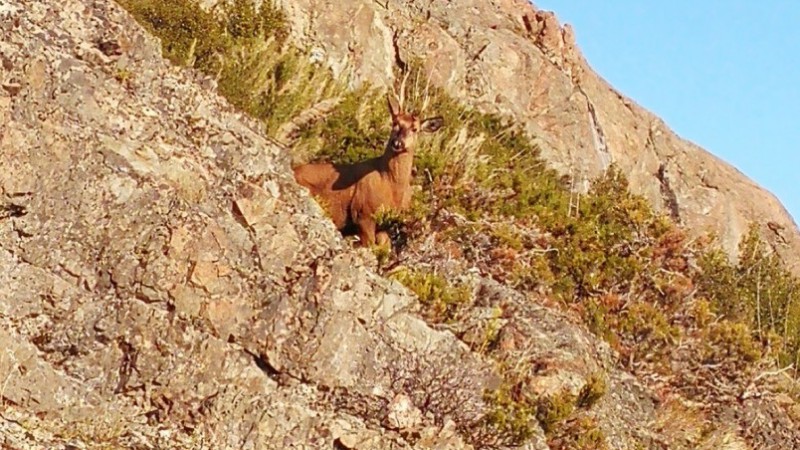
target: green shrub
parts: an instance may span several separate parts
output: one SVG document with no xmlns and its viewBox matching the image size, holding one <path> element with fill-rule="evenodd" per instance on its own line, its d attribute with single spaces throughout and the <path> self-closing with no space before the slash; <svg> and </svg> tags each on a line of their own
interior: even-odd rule
<svg viewBox="0 0 800 450">
<path fill-rule="evenodd" d="M 567 390 L 564 390 L 551 396 L 542 397 L 538 401 L 536 411 L 536 417 L 545 433 L 553 433 L 559 425 L 572 414 L 576 407 L 577 398 Z"/>
<path fill-rule="evenodd" d="M 518 390 L 507 384 L 503 384 L 500 389 L 486 394 L 485 399 L 490 408 L 484 419 L 483 426 L 492 430 L 492 434 L 504 437 L 505 445 L 516 446 L 523 444 L 533 436 L 536 430 L 537 423 L 537 407 L 519 394 Z"/>
<path fill-rule="evenodd" d="M 580 392 L 576 403 L 579 408 L 588 408 L 592 406 L 606 394 L 608 386 L 605 377 L 600 373 L 593 373 L 586 381 Z"/>
<path fill-rule="evenodd" d="M 560 279 L 555 290 L 568 302 L 577 301 L 603 293 L 616 292 L 629 292 L 644 270 L 645 255 L 643 251 L 651 241 L 650 233 L 656 229 L 659 219 L 650 209 L 644 200 L 628 192 L 627 179 L 613 166 L 607 173 L 594 182 L 592 188 L 581 201 L 580 216 L 575 218 L 567 217 L 556 223 L 548 230 L 556 236 L 559 251 L 550 254 L 554 272 Z"/>
<path fill-rule="evenodd" d="M 437 273 L 416 270 L 404 269 L 394 273 L 392 277 L 402 283 L 417 295 L 420 301 L 425 308 L 425 314 L 432 322 L 448 322 L 453 320 L 461 308 L 465 307 L 471 301 L 471 294 L 467 285 L 454 286 Z"/>
<path fill-rule="evenodd" d="M 565 450 L 601 450 L 608 449 L 608 445 L 606 441 L 606 435 L 594 420 L 586 419 L 582 419 L 576 424 L 575 429 L 570 429 L 570 435 L 575 443 L 562 448 Z"/>
<path fill-rule="evenodd" d="M 600 427 L 595 419 L 591 417 L 580 417 L 560 428 L 555 436 L 551 437 L 548 441 L 549 447 L 554 450 L 605 450 L 609 448 L 606 439 L 606 435 Z"/>
<path fill-rule="evenodd" d="M 650 345 L 663 345 L 670 344 L 679 333 L 678 329 L 670 325 L 662 310 L 652 303 L 636 302 L 627 308 L 623 317 L 620 322 L 619 330 L 627 337 L 635 343 L 647 343 Z"/>
<path fill-rule="evenodd" d="M 756 226 L 752 226 L 740 244 L 740 257 L 737 265 L 732 265 L 720 250 L 712 250 L 699 259 L 700 272 L 697 284 L 702 295 L 710 300 L 715 310 L 731 322 L 738 322 L 743 325 L 730 325 L 724 337 L 731 338 L 744 334 L 741 327 L 752 329 L 754 334 L 764 339 L 770 336 L 780 336 L 775 354 L 782 366 L 800 362 L 800 283 L 788 270 L 782 261 L 763 241 Z"/>
<path fill-rule="evenodd" d="M 503 314 L 503 310 L 499 307 L 494 307 L 492 318 L 487 322 L 483 333 L 483 337 L 482 341 L 476 350 L 482 353 L 488 353 L 494 351 L 498 346 L 501 336 L 502 327 L 499 319 Z"/>
<path fill-rule="evenodd" d="M 324 100 L 338 97 L 345 89 L 344 84 L 335 82 L 329 71 L 311 62 L 307 55 L 285 44 L 288 30 L 283 13 L 271 0 L 263 1 L 258 9 L 253 0 L 234 0 L 223 8 L 222 14 L 204 11 L 195 0 L 119 0 L 121 4 L 144 26 L 161 40 L 163 55 L 176 64 L 189 66 L 217 79 L 220 93 L 236 107 L 264 122 L 266 129 L 273 135 L 283 125 Z"/>
<path fill-rule="evenodd" d="M 281 44 L 288 36 L 288 29 L 283 12 L 275 5 L 273 0 L 266 0 L 261 3 L 260 7 L 256 7 L 254 0 L 236 0 L 224 6 L 225 29 L 230 36 L 235 39 L 263 39 L 276 38 Z"/>
<path fill-rule="evenodd" d="M 391 122 L 384 97 L 377 92 L 365 87 L 364 88 L 345 94 L 342 101 L 332 113 L 322 121 L 317 122 L 303 129 L 299 145 L 307 147 L 309 153 L 315 155 L 314 159 L 330 160 L 340 163 L 353 163 L 377 156 L 382 153 L 389 135 Z"/>
<path fill-rule="evenodd" d="M 162 53 L 175 64 L 192 66 L 208 73 L 216 73 L 221 67 L 221 60 L 233 45 L 233 39 L 225 33 L 224 25 L 211 13 L 203 10 L 197 2 L 189 0 L 176 0 L 169 2 L 161 0 L 120 0 L 120 4 L 127 9 L 143 25 L 162 40 Z"/>
<path fill-rule="evenodd" d="M 596 298 L 589 298 L 584 300 L 580 310 L 583 321 L 591 332 L 597 336 L 603 338 L 613 346 L 616 347 L 621 343 L 618 337 L 618 332 L 617 317 L 612 309 L 608 305 Z"/>
<path fill-rule="evenodd" d="M 721 249 L 712 249 L 701 255 L 698 262 L 701 270 L 697 277 L 698 288 L 705 298 L 709 299 L 717 310 L 725 317 L 732 320 L 749 320 L 750 313 L 748 305 L 740 301 L 739 293 L 741 288 L 738 282 L 739 278 L 736 268 L 730 263 L 726 254 Z"/>
<path fill-rule="evenodd" d="M 742 323 L 723 321 L 709 327 L 706 333 L 705 341 L 704 362 L 711 364 L 716 364 L 726 362 L 733 362 L 736 366 L 741 367 L 758 360 L 761 355 L 757 341 L 753 339 L 752 332 L 748 326 Z"/>
</svg>

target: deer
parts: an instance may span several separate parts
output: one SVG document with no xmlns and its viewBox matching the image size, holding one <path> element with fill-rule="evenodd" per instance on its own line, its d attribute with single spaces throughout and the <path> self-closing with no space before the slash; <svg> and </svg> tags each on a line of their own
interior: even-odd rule
<svg viewBox="0 0 800 450">
<path fill-rule="evenodd" d="M 392 129 L 382 155 L 352 164 L 310 163 L 292 168 L 297 183 L 308 189 L 312 195 L 324 203 L 337 229 L 344 234 L 358 234 L 360 246 L 385 245 L 391 246 L 391 241 L 387 232 L 377 229 L 375 214 L 382 209 L 401 212 L 409 208 L 412 196 L 413 161 L 419 133 L 434 133 L 443 126 L 445 120 L 440 116 L 421 119 L 418 115 L 404 111 L 402 94 L 399 103 L 388 93 L 386 99 L 392 123 Z"/>
</svg>

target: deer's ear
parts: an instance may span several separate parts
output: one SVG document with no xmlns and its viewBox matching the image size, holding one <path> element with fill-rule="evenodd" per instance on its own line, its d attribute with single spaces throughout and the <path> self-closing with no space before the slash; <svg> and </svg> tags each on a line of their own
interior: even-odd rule
<svg viewBox="0 0 800 450">
<path fill-rule="evenodd" d="M 389 111 L 393 119 L 396 118 L 400 111 L 398 105 L 396 101 L 393 97 L 391 93 L 387 93 L 386 97 Z"/>
<path fill-rule="evenodd" d="M 421 131 L 430 133 L 437 131 L 444 125 L 444 120 L 440 115 L 435 117 L 426 119 L 421 123 Z"/>
</svg>

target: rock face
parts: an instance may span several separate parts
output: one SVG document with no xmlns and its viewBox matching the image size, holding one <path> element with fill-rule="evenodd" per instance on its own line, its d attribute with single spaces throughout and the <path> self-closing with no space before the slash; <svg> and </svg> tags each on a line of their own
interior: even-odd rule
<svg viewBox="0 0 800 450">
<path fill-rule="evenodd" d="M 201 448 L 468 449 L 476 440 L 468 424 L 486 412 L 482 390 L 497 383 L 491 367 L 450 332 L 431 328 L 415 314 L 417 302 L 405 289 L 376 275 L 370 254 L 349 250 L 317 205 L 291 180 L 287 154 L 270 142 L 254 124 L 211 91 L 212 82 L 162 61 L 158 44 L 111 0 L 29 0 L 0 4 L 0 366 L 0 447 L 16 449 L 136 448 Z M 356 67 L 356 80 L 381 80 L 390 71 L 396 37 L 410 48 L 441 44 L 436 76 L 472 77 L 452 85 L 474 99 L 509 109 L 528 87 L 487 100 L 507 87 L 491 86 L 519 76 L 515 72 L 481 73 L 454 38 L 483 23 L 518 45 L 559 49 L 548 57 L 520 56 L 502 45 L 471 40 L 483 65 L 502 57 L 557 77 L 580 73 L 569 36 L 550 17 L 534 14 L 526 20 L 500 13 L 523 7 L 511 1 L 488 5 L 500 12 L 488 14 L 483 3 L 464 0 L 435 6 L 464 22 L 422 22 L 419 34 L 393 36 L 389 24 L 427 13 L 410 2 L 390 15 L 377 4 L 288 4 L 298 35 L 311 45 L 326 32 L 325 50 L 339 70 Z M 667 448 L 670 439 L 655 426 L 658 401 L 635 378 L 617 369 L 610 348 L 570 318 L 488 280 L 476 280 L 474 297 L 488 308 L 505 301 L 519 306 L 503 344 L 511 353 L 524 345 L 525 355 L 541 363 L 542 371 L 531 378 L 531 389 L 545 393 L 564 388 L 579 392 L 593 373 L 608 374 L 608 393 L 594 406 L 612 449 Z M 605 114 L 565 84 L 537 91 L 527 125 L 548 138 L 553 157 L 557 157 L 562 114 L 574 108 L 602 121 Z M 576 126 L 572 140 L 596 143 L 601 150 L 585 167 L 602 169 L 612 151 L 613 129 Z M 355 47 L 353 63 L 342 52 L 352 36 L 377 38 L 381 45 Z M 793 437 L 792 421 L 773 427 L 754 410 L 746 421 Z M 544 432 L 535 426 L 527 449 L 548 449 Z M 542 98 L 552 95 L 553 112 L 540 111 Z M 719 441 L 737 449 L 726 434 Z"/>
<path fill-rule="evenodd" d="M 326 0 L 279 0 L 292 23 L 296 41 L 323 51 L 335 73 L 347 74 L 355 85 L 364 82 L 386 86 L 391 80 L 391 65 L 416 58 L 422 59 L 433 81 L 454 96 L 488 112 L 496 112 L 513 117 L 538 141 L 544 157 L 558 170 L 586 182 L 614 162 L 630 179 L 632 188 L 695 233 L 716 232 L 726 251 L 735 256 L 738 243 L 752 221 L 760 224 L 765 236 L 795 271 L 800 275 L 800 231 L 778 200 L 731 166 L 698 147 L 676 136 L 662 121 L 616 91 L 591 69 L 576 47 L 572 28 L 560 25 L 552 13 L 540 11 L 524 0 L 392 1 L 382 2 L 359 0 L 343 3 Z"/>
<path fill-rule="evenodd" d="M 285 154 L 257 131 L 257 124 L 248 121 L 187 73 L 161 60 L 158 43 L 147 35 L 113 1 L 45 0 L 0 5 L 0 200 L 0 448 L 414 448 L 398 434 L 410 424 L 394 415 L 395 427 L 381 425 L 382 409 L 368 414 L 355 407 L 365 398 L 379 406 L 402 394 L 394 386 L 399 365 L 411 359 L 458 361 L 465 378 L 460 400 L 479 404 L 485 370 L 451 334 L 432 330 L 411 312 L 416 302 L 398 285 L 374 275 L 360 255 L 344 251 L 338 234 L 291 178 Z M 419 419 L 420 447 L 462 448 L 459 437 Z"/>
<path fill-rule="evenodd" d="M 482 391 L 497 381 L 489 366 L 449 332 L 431 329 L 415 313 L 417 301 L 399 285 L 375 275 L 371 255 L 350 250 L 316 204 L 291 178 L 287 155 L 259 132 L 257 124 L 243 117 L 209 89 L 210 81 L 170 65 L 160 57 L 159 45 L 113 2 L 88 0 L 32 0 L 22 5 L 0 4 L 0 356 L 0 447 L 16 449 L 91 448 L 206 448 L 467 449 L 475 439 L 467 425 L 487 412 Z M 635 406 L 628 418 L 635 426 L 608 423 L 609 433 L 622 448 L 633 448 L 635 436 L 645 436 L 654 411 L 649 398 L 637 399 L 629 384 L 637 382 L 614 368 L 608 346 L 552 309 L 535 306 L 525 317 L 525 334 L 537 335 L 532 355 L 552 367 L 539 381 L 544 387 L 565 384 L 579 390 L 589 372 L 608 369 L 615 393 L 602 404 L 612 412 Z M 527 449 L 547 449 L 543 431 L 536 427 Z M 488 301 L 512 295 L 497 287 L 477 293 Z"/>
</svg>

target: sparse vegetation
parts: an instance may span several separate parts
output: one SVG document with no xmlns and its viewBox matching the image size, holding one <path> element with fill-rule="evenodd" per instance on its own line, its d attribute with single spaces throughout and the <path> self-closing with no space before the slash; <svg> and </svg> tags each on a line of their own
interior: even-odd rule
<svg viewBox="0 0 800 450">
<path fill-rule="evenodd" d="M 525 293 L 538 292 L 582 317 L 588 328 L 620 353 L 620 364 L 635 373 L 674 374 L 679 370 L 690 374 L 702 365 L 743 373 L 760 364 L 792 365 L 795 377 L 800 363 L 800 285 L 753 227 L 741 244 L 741 258 L 735 265 L 708 239 L 693 240 L 667 218 L 653 211 L 644 199 L 630 193 L 625 175 L 613 167 L 580 196 L 580 207 L 572 207 L 568 180 L 546 167 L 535 144 L 515 126 L 498 117 L 468 109 L 436 88 L 427 88 L 427 79 L 412 60 L 407 108 L 427 107 L 443 116 L 447 125 L 440 134 L 424 141 L 415 159 L 417 174 L 413 208 L 403 215 L 379 214 L 378 223 L 390 231 L 399 252 L 432 239 L 436 247 L 453 246 L 465 263 Z M 303 53 L 286 44 L 286 32 L 281 13 L 268 1 L 258 8 L 249 0 L 235 0 L 224 14 L 203 11 L 192 0 L 120 0 L 123 5 L 162 39 L 164 54 L 176 63 L 190 66 L 218 79 L 220 92 L 242 110 L 263 121 L 266 131 L 292 143 L 296 160 L 323 159 L 348 163 L 378 154 L 390 130 L 382 96 L 368 87 L 351 92 Z M 491 407 L 481 428 L 503 436 L 502 442 L 520 443 L 531 437 L 537 424 L 563 449 L 606 448 L 603 432 L 594 420 L 574 414 L 592 407 L 606 392 L 605 377 L 592 377 L 577 397 L 567 392 L 546 398 L 527 396 L 518 377 L 504 372 L 504 384 L 485 398 Z M 393 277 L 418 294 L 426 318 L 434 323 L 455 322 L 473 303 L 471 290 L 433 269 L 410 266 L 395 270 Z M 681 361 L 672 352 L 678 342 L 694 358 Z M 700 397 L 702 392 L 671 386 L 684 395 Z M 491 327 L 486 339 L 494 347 L 499 331 Z M 378 251 L 383 266 L 397 256 Z M 697 378 L 670 376 L 674 383 Z M 733 379 L 724 374 L 713 379 Z"/>
<path fill-rule="evenodd" d="M 271 0 L 264 0 L 258 8 L 253 0 L 237 0 L 221 3 L 221 11 L 205 11 L 195 0 L 175 0 L 168 2 L 157 0 L 120 0 L 120 4 L 131 12 L 140 23 L 161 39 L 163 55 L 174 63 L 194 68 L 217 80 L 219 92 L 234 105 L 250 115 L 263 121 L 267 130 L 273 134 L 303 112 L 312 108 L 324 99 L 335 98 L 345 87 L 335 82 L 330 72 L 320 67 L 306 55 L 286 43 L 288 31 L 282 12 Z"/>
<path fill-rule="evenodd" d="M 491 408 L 485 419 L 489 428 L 494 430 L 499 435 L 505 436 L 507 445 L 519 445 L 534 435 L 538 426 L 552 442 L 560 443 L 555 448 L 574 449 L 587 449 L 596 447 L 569 446 L 592 442 L 606 441 L 603 434 L 596 423 L 585 415 L 606 394 L 607 384 L 604 374 L 598 373 L 592 374 L 586 379 L 586 383 L 577 395 L 565 388 L 549 395 L 536 395 L 526 392 L 525 374 L 508 368 L 505 364 L 501 364 L 500 373 L 505 377 L 499 389 L 487 394 L 486 399 Z M 591 423 L 593 437 L 586 442 L 587 436 L 570 436 L 575 430 L 587 423 Z M 566 446 L 565 442 L 573 442 Z"/>
<path fill-rule="evenodd" d="M 487 428 L 492 430 L 494 434 L 506 437 L 504 442 L 509 445 L 519 445 L 525 442 L 534 435 L 537 422 L 537 406 L 524 398 L 524 394 L 513 388 L 508 384 L 504 384 L 500 389 L 487 393 L 485 401 L 492 407 L 484 419 Z"/>
<path fill-rule="evenodd" d="M 607 443 L 605 434 L 595 419 L 587 416 L 581 416 L 565 424 L 559 431 L 557 435 L 550 438 L 548 443 L 551 449 L 558 450 L 606 450 L 609 448 Z"/>
<path fill-rule="evenodd" d="M 709 334 L 709 338 L 726 341 L 734 340 L 742 346 L 738 350 L 728 349 L 747 359 L 753 360 L 758 358 L 753 338 L 769 344 L 782 367 L 793 365 L 797 369 L 800 362 L 800 282 L 790 274 L 779 258 L 759 237 L 758 228 L 753 226 L 740 244 L 740 261 L 735 265 L 730 263 L 720 251 L 715 249 L 708 252 L 701 257 L 699 262 L 701 269 L 697 283 L 703 296 L 710 300 L 713 309 L 726 319 L 735 323 L 722 328 L 716 327 L 717 331 Z"/>
<path fill-rule="evenodd" d="M 405 285 L 417 295 L 421 303 L 426 307 L 425 314 L 432 322 L 447 322 L 455 319 L 460 308 L 465 307 L 470 299 L 470 293 L 468 287 L 464 285 L 455 286 L 436 273 L 417 270 L 404 269 L 393 274 L 393 277 Z"/>
<path fill-rule="evenodd" d="M 753 334 L 748 326 L 740 322 L 723 321 L 709 327 L 706 332 L 704 341 L 706 346 L 703 356 L 704 361 L 709 364 L 720 364 L 729 362 L 737 366 L 744 365 L 757 361 L 761 355 L 756 343 L 753 339 Z"/>
<path fill-rule="evenodd" d="M 581 408 L 590 408 L 606 394 L 607 390 L 607 383 L 604 377 L 601 373 L 594 373 L 586 381 L 586 383 L 581 390 L 577 399 L 577 406 Z"/>
<path fill-rule="evenodd" d="M 122 84 L 127 85 L 132 79 L 133 75 L 131 71 L 123 68 L 119 68 L 114 74 L 114 78 Z"/>
<path fill-rule="evenodd" d="M 564 390 L 554 395 L 540 398 L 537 400 L 536 417 L 545 433 L 552 434 L 556 430 L 558 426 L 572 414 L 576 407 L 577 399 L 575 395 L 568 391 Z"/>
</svg>

